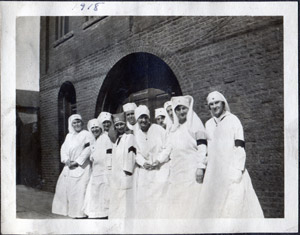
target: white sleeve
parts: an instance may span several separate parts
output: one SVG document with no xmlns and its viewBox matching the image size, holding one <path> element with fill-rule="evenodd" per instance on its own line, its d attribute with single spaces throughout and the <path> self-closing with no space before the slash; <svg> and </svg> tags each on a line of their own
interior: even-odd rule
<svg viewBox="0 0 300 235">
<path fill-rule="evenodd" d="M 204 130 L 198 130 L 200 131 L 196 132 L 194 136 L 195 136 L 197 144 L 198 159 L 197 160 L 197 168 L 205 169 L 207 164 L 207 143 L 206 134 Z"/>
<path fill-rule="evenodd" d="M 143 166 L 146 161 L 145 158 L 144 158 L 141 150 L 137 142 L 139 141 L 136 141 L 136 162 L 140 167 L 144 167 Z"/>
<path fill-rule="evenodd" d="M 197 168 L 205 169 L 207 164 L 207 155 L 206 157 L 207 149 L 207 145 L 203 144 L 200 144 L 197 151 L 199 156 L 198 159 Z"/>
<path fill-rule="evenodd" d="M 146 161 L 139 150 L 137 150 L 136 161 L 136 162 L 140 167 L 144 167 L 142 166 L 144 165 Z"/>
<path fill-rule="evenodd" d="M 91 147 L 91 153 L 89 158 L 92 163 L 94 161 L 93 154 L 95 152 L 95 148 L 97 148 L 96 144 L 92 146 Z"/>
<path fill-rule="evenodd" d="M 126 153 L 124 153 L 123 160 L 123 171 L 127 171 L 128 172 L 133 173 L 135 163 L 136 159 L 136 151 L 134 137 L 132 134 L 130 134 L 126 137 L 128 138 L 126 142 L 125 149 Z"/>
<path fill-rule="evenodd" d="M 234 128 L 234 139 L 235 143 L 234 152 L 234 158 L 233 165 L 235 168 L 243 171 L 245 167 L 246 158 L 246 154 L 244 146 L 244 135 L 243 128 L 241 123 L 237 118 Z"/>
<path fill-rule="evenodd" d="M 246 154 L 246 153 L 244 148 L 240 147 L 235 147 L 234 152 L 234 161 L 233 166 L 237 169 L 241 170 L 242 172 L 245 168 Z"/>
<path fill-rule="evenodd" d="M 68 148 L 68 144 L 69 134 L 68 134 L 65 139 L 64 143 L 62 144 L 60 153 L 61 157 L 61 162 L 65 164 L 67 161 L 68 160 L 69 160 Z"/>
<path fill-rule="evenodd" d="M 166 144 L 162 149 L 162 151 L 158 154 L 157 159 L 160 163 L 163 163 L 168 161 L 169 159 L 170 154 L 172 150 L 172 148 L 170 144 L 166 143 Z"/>
<path fill-rule="evenodd" d="M 95 141 L 95 140 L 94 136 L 90 133 L 88 133 L 85 139 L 84 146 L 84 148 L 79 157 L 75 160 L 79 165 L 83 165 L 88 158 L 90 157 L 91 151 L 91 146 Z"/>
</svg>

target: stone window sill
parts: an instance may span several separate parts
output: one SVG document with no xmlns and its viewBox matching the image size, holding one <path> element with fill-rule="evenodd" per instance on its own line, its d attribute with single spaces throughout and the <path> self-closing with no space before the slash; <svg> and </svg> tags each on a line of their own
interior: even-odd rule
<svg viewBox="0 0 300 235">
<path fill-rule="evenodd" d="M 101 16 L 93 18 L 86 22 L 82 25 L 82 29 L 84 30 L 90 27 L 103 19 L 107 17 L 108 16 Z"/>
<path fill-rule="evenodd" d="M 74 36 L 74 32 L 72 31 L 69 32 L 62 37 L 57 40 L 53 43 L 53 48 L 55 48 L 61 44 L 68 40 Z"/>
</svg>

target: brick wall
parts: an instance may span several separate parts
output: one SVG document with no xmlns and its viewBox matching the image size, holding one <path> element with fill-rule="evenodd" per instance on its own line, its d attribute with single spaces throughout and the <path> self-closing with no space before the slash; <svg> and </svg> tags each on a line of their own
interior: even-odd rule
<svg viewBox="0 0 300 235">
<path fill-rule="evenodd" d="M 179 82 L 182 92 L 193 96 L 195 100 L 195 110 L 204 122 L 209 119 L 209 114 L 205 101 L 207 95 L 210 91 L 217 90 L 223 92 L 228 101 L 232 112 L 239 117 L 244 127 L 247 153 L 247 167 L 266 217 L 284 217 L 284 200 L 283 193 L 284 189 L 283 120 L 283 22 L 281 17 L 107 17 L 83 30 L 84 17 L 71 17 L 73 34 L 72 38 L 53 48 L 55 27 L 54 18 L 49 18 L 48 42 L 49 48 L 48 69 L 46 69 L 46 53 L 42 45 L 46 45 L 45 17 L 41 22 L 41 79 L 40 83 L 42 168 L 45 190 L 54 191 L 59 171 L 59 155 L 57 117 L 57 109 L 58 93 L 61 85 L 66 81 L 72 82 L 76 91 L 78 113 L 82 114 L 85 123 L 95 115 L 95 110 L 98 94 L 106 75 L 115 63 L 128 54 L 135 52 L 146 52 L 154 54 L 166 62 L 173 71 Z"/>
</svg>

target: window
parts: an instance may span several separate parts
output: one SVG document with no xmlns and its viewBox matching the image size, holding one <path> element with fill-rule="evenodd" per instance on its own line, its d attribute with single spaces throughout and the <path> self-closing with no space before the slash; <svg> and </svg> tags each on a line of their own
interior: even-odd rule
<svg viewBox="0 0 300 235">
<path fill-rule="evenodd" d="M 69 32 L 69 17 L 56 17 L 55 34 L 55 39 L 57 40 L 61 38 Z"/>
</svg>

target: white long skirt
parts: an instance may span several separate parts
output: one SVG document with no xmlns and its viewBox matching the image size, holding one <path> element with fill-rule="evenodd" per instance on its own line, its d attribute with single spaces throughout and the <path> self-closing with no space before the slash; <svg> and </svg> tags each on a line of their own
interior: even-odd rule
<svg viewBox="0 0 300 235">
<path fill-rule="evenodd" d="M 134 214 L 134 199 L 133 190 L 132 188 L 126 189 L 119 189 L 111 187 L 110 190 L 110 194 L 109 215 L 109 219 L 120 219 L 133 218 Z"/>
<path fill-rule="evenodd" d="M 196 217 L 203 218 L 264 218 L 263 212 L 255 192 L 253 188 L 251 180 L 247 170 L 243 174 L 240 182 L 233 182 L 230 177 L 234 169 L 229 168 L 218 168 L 208 168 L 204 180 L 203 188 L 198 201 L 199 209 Z"/>
<path fill-rule="evenodd" d="M 110 194 L 109 189 L 110 191 L 109 184 L 108 175 L 103 174 L 103 175 L 94 176 L 92 175 L 88 184 L 87 189 L 84 206 L 84 213 L 90 218 L 97 218 L 106 217 L 108 216 L 109 206 L 109 200 Z"/>
<path fill-rule="evenodd" d="M 90 175 L 90 169 L 88 166 L 80 177 L 71 177 L 67 175 L 62 172 L 59 177 L 56 187 L 56 189 L 52 205 L 52 213 L 67 216 L 74 218 L 78 217 L 78 218 L 87 216 L 86 215 L 83 210 L 84 201 L 87 187 L 89 181 Z"/>
</svg>

